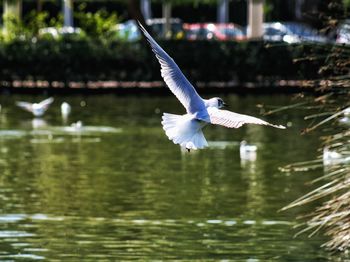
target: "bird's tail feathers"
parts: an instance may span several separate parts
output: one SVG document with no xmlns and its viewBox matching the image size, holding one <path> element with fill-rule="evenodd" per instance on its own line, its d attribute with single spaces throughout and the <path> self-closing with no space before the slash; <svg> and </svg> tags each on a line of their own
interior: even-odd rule
<svg viewBox="0 0 350 262">
<path fill-rule="evenodd" d="M 162 119 L 162 124 L 166 134 L 170 140 L 184 148 L 189 149 L 200 149 L 204 148 L 208 146 L 208 144 L 201 129 L 202 129 L 203 125 L 198 121 L 188 117 L 188 115 L 179 115 L 164 113 Z"/>
</svg>

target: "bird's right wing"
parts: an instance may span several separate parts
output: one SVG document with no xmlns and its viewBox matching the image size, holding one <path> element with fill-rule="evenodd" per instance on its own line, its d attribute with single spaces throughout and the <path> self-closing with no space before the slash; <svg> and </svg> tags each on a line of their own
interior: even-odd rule
<svg viewBox="0 0 350 262">
<path fill-rule="evenodd" d="M 165 82 L 174 95 L 176 96 L 186 109 L 187 112 L 193 114 L 200 111 L 205 110 L 205 105 L 203 100 L 198 94 L 193 86 L 187 79 L 183 74 L 180 69 L 174 61 L 158 44 L 146 30 L 139 21 L 139 26 L 144 35 L 150 44 L 153 52 L 155 53 L 157 59 L 161 66 L 161 74 Z"/>
<path fill-rule="evenodd" d="M 43 107 L 42 108 L 46 111 L 51 103 L 55 100 L 53 99 L 55 98 L 51 97 L 49 98 L 48 98 L 40 102 L 39 105 Z"/>
<path fill-rule="evenodd" d="M 32 112 L 33 111 L 32 107 L 32 103 L 19 101 L 15 103 L 17 104 L 16 105 L 29 112 Z"/>
<path fill-rule="evenodd" d="M 281 125 L 277 125 L 271 124 L 261 119 L 254 117 L 242 114 L 240 114 L 225 110 L 221 110 L 214 107 L 209 107 L 208 109 L 208 113 L 210 117 L 210 123 L 218 125 L 221 125 L 230 128 L 238 128 L 245 124 L 251 124 L 264 125 L 271 126 L 276 128 L 285 129 L 285 127 Z"/>
</svg>

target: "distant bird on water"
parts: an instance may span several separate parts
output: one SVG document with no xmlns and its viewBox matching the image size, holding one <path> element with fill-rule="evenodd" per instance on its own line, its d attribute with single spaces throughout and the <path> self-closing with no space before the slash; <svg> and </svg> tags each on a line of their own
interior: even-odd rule
<svg viewBox="0 0 350 262">
<path fill-rule="evenodd" d="M 61 105 L 61 114 L 64 116 L 68 116 L 71 112 L 71 107 L 67 102 L 63 102 Z"/>
<path fill-rule="evenodd" d="M 46 112 L 50 105 L 54 100 L 54 98 L 50 97 L 38 103 L 34 103 L 24 102 L 20 101 L 16 102 L 16 105 L 27 111 L 32 113 L 34 116 L 39 117 L 43 116 L 45 112 Z"/>
<path fill-rule="evenodd" d="M 64 122 L 66 122 L 70 113 L 71 113 L 71 107 L 67 102 L 63 102 L 61 105 L 61 114 Z"/>
<path fill-rule="evenodd" d="M 240 144 L 240 158 L 244 160 L 253 161 L 255 161 L 257 157 L 257 149 L 258 149 L 256 145 L 248 144 L 247 143 L 244 139 Z"/>
<path fill-rule="evenodd" d="M 342 109 L 343 115 L 343 117 L 339 119 L 339 122 L 344 125 L 350 125 L 350 107 L 345 108 L 343 111 Z"/>
<path fill-rule="evenodd" d="M 219 109 L 226 105 L 222 99 L 218 97 L 208 99 L 204 99 L 199 96 L 192 84 L 188 81 L 172 58 L 163 50 L 146 30 L 139 21 L 139 27 L 150 44 L 153 51 L 161 67 L 161 75 L 169 88 L 186 109 L 186 114 L 179 115 L 164 113 L 162 117 L 162 124 L 166 134 L 170 140 L 189 151 L 209 147 L 201 129 L 208 124 L 212 124 L 221 125 L 230 128 L 238 128 L 245 124 L 250 124 L 267 125 L 277 128 L 286 129 L 281 125 L 274 125 L 260 119 L 250 116 Z"/>
</svg>

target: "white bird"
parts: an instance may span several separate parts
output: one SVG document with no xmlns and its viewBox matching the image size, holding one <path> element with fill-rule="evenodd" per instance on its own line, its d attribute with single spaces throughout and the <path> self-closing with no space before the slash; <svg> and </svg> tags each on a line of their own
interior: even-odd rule
<svg viewBox="0 0 350 262">
<path fill-rule="evenodd" d="M 257 149 L 258 149 L 256 145 L 249 145 L 244 139 L 240 144 L 240 158 L 245 160 L 254 161 L 256 160 L 257 154 Z"/>
<path fill-rule="evenodd" d="M 66 123 L 69 115 L 71 112 L 71 107 L 67 102 L 63 102 L 61 105 L 61 113 L 63 121 L 63 123 Z"/>
<path fill-rule="evenodd" d="M 343 111 L 342 109 L 343 117 L 339 119 L 339 122 L 344 125 L 350 125 L 350 107 L 345 108 Z"/>
<path fill-rule="evenodd" d="M 70 127 L 74 128 L 73 129 L 73 130 L 78 131 L 80 131 L 82 129 L 83 125 L 82 121 L 78 120 L 80 121 L 78 121 L 74 123 L 72 123 Z"/>
<path fill-rule="evenodd" d="M 71 107 L 67 102 L 63 102 L 61 105 L 61 113 L 63 117 L 67 117 L 71 112 Z"/>
<path fill-rule="evenodd" d="M 244 139 L 240 144 L 240 156 L 241 162 L 243 165 L 247 163 L 245 162 L 252 162 L 256 161 L 257 157 L 257 149 L 258 149 L 256 145 L 252 145 L 248 144 L 247 143 Z"/>
<path fill-rule="evenodd" d="M 346 116 L 350 116 L 350 107 L 348 107 L 343 110 L 343 114 Z"/>
<path fill-rule="evenodd" d="M 32 113 L 34 116 L 39 117 L 43 115 L 47 110 L 50 105 L 54 100 L 52 97 L 50 97 L 38 103 L 34 103 L 24 102 L 20 101 L 16 102 L 16 105 L 27 111 Z"/>
<path fill-rule="evenodd" d="M 208 124 L 212 124 L 221 125 L 230 128 L 238 128 L 245 124 L 255 124 L 272 126 L 272 127 L 284 129 L 285 127 L 281 125 L 274 125 L 260 119 L 250 116 L 219 109 L 226 105 L 221 98 L 217 97 L 206 99 L 201 98 L 193 86 L 182 73 L 180 69 L 174 61 L 157 43 L 139 22 L 140 29 L 150 44 L 153 51 L 161 67 L 161 74 L 166 84 L 172 92 L 178 99 L 186 109 L 186 114 L 179 115 L 164 113 L 162 117 L 162 124 L 166 134 L 170 140 L 188 150 L 193 149 L 201 149 L 209 146 L 201 129 Z"/>
<path fill-rule="evenodd" d="M 336 151 L 332 150 L 330 150 L 328 146 L 325 146 L 323 149 L 323 164 L 326 165 L 336 165 L 348 162 L 350 159 L 349 157 L 346 157 L 344 156 L 340 153 Z"/>
<path fill-rule="evenodd" d="M 345 116 L 341 118 L 340 117 L 339 122 L 344 125 L 349 125 L 350 123 L 350 117 L 346 116 Z"/>
</svg>

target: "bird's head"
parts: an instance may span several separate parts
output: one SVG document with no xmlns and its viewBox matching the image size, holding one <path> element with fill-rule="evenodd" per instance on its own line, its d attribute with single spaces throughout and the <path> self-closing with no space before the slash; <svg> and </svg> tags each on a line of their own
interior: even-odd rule
<svg viewBox="0 0 350 262">
<path fill-rule="evenodd" d="M 220 109 L 221 108 L 229 106 L 222 100 L 222 99 L 218 97 L 213 97 L 215 98 L 212 98 L 208 100 L 209 104 L 209 106 L 215 107 Z"/>
</svg>

